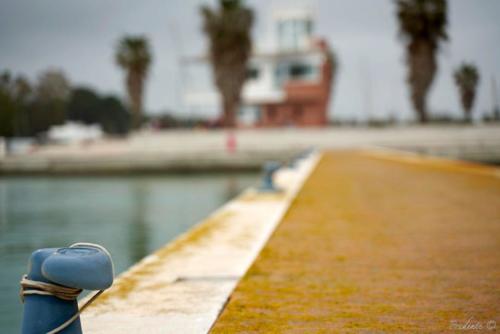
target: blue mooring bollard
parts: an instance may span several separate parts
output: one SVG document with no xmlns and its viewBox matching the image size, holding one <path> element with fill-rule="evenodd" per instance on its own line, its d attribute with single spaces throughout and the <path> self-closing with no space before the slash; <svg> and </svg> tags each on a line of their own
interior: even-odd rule
<svg viewBox="0 0 500 334">
<path fill-rule="evenodd" d="M 83 290 L 105 290 L 112 285 L 114 272 L 112 260 L 108 251 L 103 247 L 98 245 L 85 243 L 78 243 L 69 247 L 61 248 L 47 248 L 36 250 L 30 257 L 28 274 L 21 281 L 22 288 L 21 293 L 24 303 L 24 311 L 22 325 L 22 334 L 28 334 L 51 333 L 82 334 L 77 299 L 77 295 Z M 90 302 L 95 298 L 98 294 L 90 299 Z M 60 327 L 67 323 L 67 327 Z"/>
<path fill-rule="evenodd" d="M 309 148 L 303 150 L 298 153 L 289 161 L 288 166 L 288 167 L 293 168 L 295 168 L 301 160 L 308 158 L 315 151 L 313 147 L 309 147 Z"/>
<path fill-rule="evenodd" d="M 260 189 L 262 191 L 270 192 L 274 192 L 281 191 L 274 184 L 273 177 L 275 172 L 280 169 L 281 166 L 280 163 L 273 161 L 268 161 L 270 162 L 265 162 L 263 166 L 263 174 L 262 185 Z"/>
<path fill-rule="evenodd" d="M 314 152 L 314 148 L 313 147 L 309 147 L 305 149 L 297 155 L 297 159 L 303 159 L 307 158 Z"/>
</svg>

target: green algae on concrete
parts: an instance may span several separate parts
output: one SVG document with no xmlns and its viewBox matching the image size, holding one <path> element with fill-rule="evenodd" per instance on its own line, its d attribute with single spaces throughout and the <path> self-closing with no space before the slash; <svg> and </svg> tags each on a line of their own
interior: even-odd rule
<svg viewBox="0 0 500 334">
<path fill-rule="evenodd" d="M 238 281 L 246 272 L 287 210 L 304 181 L 317 164 L 320 156 L 313 154 L 293 169 L 282 169 L 276 175 L 276 183 L 285 191 L 279 194 L 261 193 L 249 190 L 225 205 L 203 222 L 177 240 L 144 259 L 120 276 L 102 301 L 98 300 L 81 316 L 85 333 L 105 334 L 118 333 L 207 333 L 213 325 Z"/>
<path fill-rule="evenodd" d="M 299 333 L 364 332 L 456 332 L 456 324 L 464 324 L 470 319 L 483 325 L 493 321 L 500 325 L 500 181 L 498 169 L 471 164 L 403 157 L 394 154 L 387 156 L 348 151 L 326 153 L 278 227 L 246 275 L 240 282 L 212 329 L 212 333 L 266 333 L 295 332 Z"/>
<path fill-rule="evenodd" d="M 138 283 L 145 277 L 152 276 L 157 269 L 157 266 L 162 264 L 166 258 L 174 256 L 179 252 L 183 251 L 186 247 L 201 243 L 205 240 L 209 239 L 214 232 L 223 229 L 225 225 L 231 217 L 231 211 L 227 210 L 216 213 L 171 243 L 157 251 L 140 262 L 116 280 L 111 288 L 101 295 L 99 299 L 89 307 L 103 306 L 107 302 L 109 298 L 118 298 L 125 299 L 130 292 L 134 291 Z"/>
</svg>

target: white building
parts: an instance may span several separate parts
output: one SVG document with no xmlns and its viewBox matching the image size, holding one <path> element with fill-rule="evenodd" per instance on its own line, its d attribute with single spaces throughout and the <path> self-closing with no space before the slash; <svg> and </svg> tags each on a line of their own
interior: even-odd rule
<svg viewBox="0 0 500 334">
<path fill-rule="evenodd" d="M 313 12 L 307 7 L 275 11 L 272 16 L 273 24 L 273 43 L 269 49 L 255 52 L 249 62 L 248 79 L 243 88 L 242 95 L 243 104 L 238 117 L 238 123 L 243 126 L 324 125 L 326 121 L 326 112 L 330 87 L 330 75 L 325 79 L 325 67 L 329 61 L 329 53 L 325 43 L 313 36 L 314 19 Z M 187 83 L 183 98 L 186 111 L 192 115 L 210 114 L 219 116 L 220 106 L 220 99 L 213 83 L 211 69 L 205 57 L 186 60 Z"/>
</svg>

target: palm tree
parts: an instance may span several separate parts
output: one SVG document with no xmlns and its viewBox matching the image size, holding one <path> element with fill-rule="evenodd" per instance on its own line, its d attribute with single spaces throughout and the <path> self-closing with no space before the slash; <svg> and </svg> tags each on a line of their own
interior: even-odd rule
<svg viewBox="0 0 500 334">
<path fill-rule="evenodd" d="M 475 99 L 476 91 L 477 86 L 480 78 L 478 71 L 475 65 L 471 64 L 464 63 L 454 71 L 454 76 L 455 82 L 459 90 L 462 105 L 466 120 L 469 121 L 471 120 L 471 110 Z"/>
<path fill-rule="evenodd" d="M 147 77 L 149 68 L 152 61 L 152 56 L 147 38 L 140 36 L 125 36 L 120 41 L 116 53 L 116 61 L 119 66 L 126 71 L 126 85 L 132 116 L 133 126 L 136 130 L 140 126 L 142 118 L 143 106 L 144 84 Z"/>
<path fill-rule="evenodd" d="M 201 13 L 204 21 L 203 29 L 209 40 L 209 54 L 215 78 L 215 83 L 222 97 L 223 107 L 224 125 L 227 127 L 234 127 L 236 119 L 236 114 L 240 101 L 240 96 L 247 72 L 247 62 L 251 53 L 252 44 L 250 31 L 253 23 L 253 10 L 243 6 L 241 0 L 219 0 L 219 6 L 216 10 L 206 6 L 201 6 Z"/>
<path fill-rule="evenodd" d="M 396 0 L 400 34 L 406 46 L 406 57 L 408 68 L 408 74 L 407 79 L 411 93 L 411 100 L 420 122 L 425 123 L 427 120 L 427 109 L 426 100 L 429 89 L 432 84 L 437 68 L 436 54 L 439 48 L 440 42 L 448 39 L 446 28 L 447 28 L 447 0 Z"/>
</svg>

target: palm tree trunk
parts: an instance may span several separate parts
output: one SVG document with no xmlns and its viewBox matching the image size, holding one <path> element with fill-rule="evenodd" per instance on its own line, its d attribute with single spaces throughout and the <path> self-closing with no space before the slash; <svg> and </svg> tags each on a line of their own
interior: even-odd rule
<svg viewBox="0 0 500 334">
<path fill-rule="evenodd" d="M 467 110 L 465 113 L 465 122 L 467 123 L 471 123 L 472 119 L 470 110 Z"/>
<path fill-rule="evenodd" d="M 238 105 L 239 104 L 231 99 L 224 98 L 223 106 L 224 122 L 224 126 L 228 128 L 234 128 L 236 125 L 236 114 Z"/>
<path fill-rule="evenodd" d="M 472 119 L 471 114 L 472 106 L 475 95 L 475 91 L 468 89 L 464 89 L 461 93 L 461 98 L 462 106 L 464 111 L 465 119 L 466 122 L 471 122 Z"/>
<path fill-rule="evenodd" d="M 420 122 L 425 124 L 428 120 L 427 107 L 427 96 L 431 85 L 433 81 L 437 66 L 435 56 L 435 47 L 427 40 L 420 39 L 409 44 L 408 51 L 408 60 L 409 69 L 408 82 L 410 86 L 412 103 Z"/>
<path fill-rule="evenodd" d="M 127 88 L 130 102 L 132 118 L 132 128 L 137 129 L 140 127 L 142 119 L 142 110 L 143 88 L 143 81 L 140 75 L 130 70 L 127 77 Z"/>
</svg>

